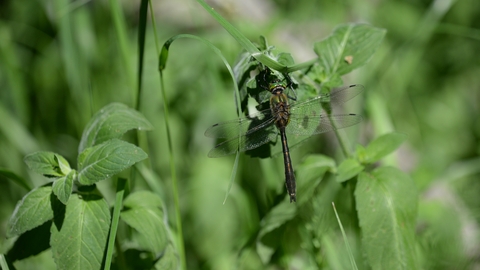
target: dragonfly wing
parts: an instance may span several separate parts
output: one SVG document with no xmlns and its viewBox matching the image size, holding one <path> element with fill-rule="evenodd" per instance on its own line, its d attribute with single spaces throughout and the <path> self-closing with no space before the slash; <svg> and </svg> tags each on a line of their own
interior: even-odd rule
<svg viewBox="0 0 480 270">
<path fill-rule="evenodd" d="M 319 116 L 309 116 L 305 115 L 301 117 L 291 117 L 290 122 L 286 130 L 289 134 L 309 136 L 339 129 L 355 125 L 362 121 L 362 116 L 354 114 L 343 114 L 331 115 L 323 114 Z"/>
<path fill-rule="evenodd" d="M 357 84 L 355 85 L 345 86 L 345 87 L 334 89 L 332 91 L 329 95 L 330 100 L 331 104 L 336 105 L 342 104 L 348 101 L 358 95 L 364 91 L 364 86 L 362 85 Z"/>
<path fill-rule="evenodd" d="M 215 146 L 208 154 L 208 156 L 213 158 L 220 157 L 236 153 L 237 151 L 242 152 L 254 149 L 260 146 L 276 139 L 278 132 L 274 125 L 272 125 L 273 121 L 272 119 L 269 125 L 262 125 L 262 128 L 250 129 L 246 134 L 229 139 Z"/>
</svg>

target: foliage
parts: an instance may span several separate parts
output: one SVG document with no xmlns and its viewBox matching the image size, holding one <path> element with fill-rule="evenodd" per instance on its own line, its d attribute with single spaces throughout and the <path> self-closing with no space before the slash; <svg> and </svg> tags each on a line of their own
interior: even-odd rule
<svg viewBox="0 0 480 270">
<path fill-rule="evenodd" d="M 480 58 L 478 54 L 480 15 L 475 0 L 420 2 L 389 0 L 380 2 L 270 1 L 219 3 L 210 8 L 205 2 L 141 1 L 137 4 L 115 1 L 73 2 L 57 0 L 50 3 L 39 1 L 7 1 L 0 4 L 0 162 L 1 241 L 0 262 L 1 269 L 179 269 L 478 269 L 480 207 L 478 178 L 480 174 L 478 100 Z M 235 158 L 208 159 L 207 154 L 216 143 L 203 134 L 214 123 L 247 116 L 271 94 L 258 84 L 267 67 L 273 72 L 269 80 L 293 81 L 289 94 L 300 102 L 322 95 L 335 98 L 335 88 L 353 83 L 365 86 L 362 94 L 349 96 L 349 102 L 330 109 L 326 100 L 324 111 L 362 114 L 362 123 L 304 140 L 290 152 L 297 182 L 297 203 L 290 203 L 285 190 L 282 155 L 262 159 L 239 153 Z"/>
</svg>

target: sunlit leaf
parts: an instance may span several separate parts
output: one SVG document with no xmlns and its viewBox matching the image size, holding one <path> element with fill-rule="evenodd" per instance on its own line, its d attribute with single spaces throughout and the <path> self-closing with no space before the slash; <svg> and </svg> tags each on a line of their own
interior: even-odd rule
<svg viewBox="0 0 480 270">
<path fill-rule="evenodd" d="M 57 197 L 63 204 L 67 204 L 67 203 L 72 192 L 73 186 L 73 182 L 75 178 L 76 174 L 76 170 L 72 170 L 68 175 L 55 180 L 52 187 L 53 192 Z"/>
<path fill-rule="evenodd" d="M 365 156 L 363 160 L 362 159 L 363 163 L 373 163 L 384 157 L 389 154 L 396 150 L 407 138 L 405 134 L 395 133 L 390 133 L 381 136 L 377 138 L 368 145 L 365 149 Z"/>
<path fill-rule="evenodd" d="M 66 207 L 65 216 L 56 216 L 51 228 L 51 237 L 50 244 L 52 249 L 53 257 L 58 269 L 79 270 L 100 269 L 107 241 L 110 221 L 110 213 L 109 206 L 103 198 L 97 195 L 76 195 L 71 197 Z"/>
<path fill-rule="evenodd" d="M 379 46 L 386 32 L 384 29 L 377 28 L 366 24 L 348 24 L 337 27 L 332 34 L 322 41 L 315 43 L 314 50 L 319 57 L 319 64 L 324 67 L 327 74 L 332 75 L 336 74 L 340 75 L 344 75 L 368 62 Z"/>
<path fill-rule="evenodd" d="M 350 158 L 343 161 L 339 166 L 337 172 L 337 176 L 336 180 L 339 182 L 343 182 L 347 180 L 352 178 L 362 171 L 364 168 L 357 160 L 353 159 Z"/>
<path fill-rule="evenodd" d="M 355 196 L 362 235 L 362 246 L 367 256 L 368 262 L 372 269 L 419 269 L 418 261 L 416 257 L 415 240 L 414 236 L 415 232 L 415 221 L 417 211 L 418 195 L 414 181 L 409 176 L 397 169 L 392 167 L 381 167 L 370 173 L 364 172 L 360 173 L 355 192 Z"/>
<path fill-rule="evenodd" d="M 59 155 L 52 152 L 40 151 L 25 156 L 24 161 L 31 170 L 35 172 L 43 175 L 49 177 L 60 177 L 66 175 L 62 171 L 60 167 L 59 160 L 63 163 L 62 167 L 68 166 L 69 168 L 68 162 L 64 158 Z"/>
<path fill-rule="evenodd" d="M 133 129 L 144 130 L 150 130 L 154 127 L 149 122 L 142 114 L 135 110 L 127 107 L 126 105 L 119 103 L 113 103 L 106 106 L 94 115 L 85 128 L 80 143 L 78 152 L 80 153 L 87 148 L 97 145 L 114 138 L 119 138 L 126 132 Z"/>
<path fill-rule="evenodd" d="M 49 184 L 35 189 L 25 195 L 20 202 L 18 202 L 14 211 L 8 222 L 7 238 L 8 237 L 16 236 L 41 225 L 47 221 L 52 219 L 54 215 L 51 202 L 52 188 Z"/>
<path fill-rule="evenodd" d="M 100 145 L 88 148 L 78 156 L 78 181 L 84 185 L 90 185 L 102 180 L 106 179 L 119 172 L 148 157 L 147 154 L 140 148 L 132 144 L 117 139 L 113 139 Z"/>
</svg>

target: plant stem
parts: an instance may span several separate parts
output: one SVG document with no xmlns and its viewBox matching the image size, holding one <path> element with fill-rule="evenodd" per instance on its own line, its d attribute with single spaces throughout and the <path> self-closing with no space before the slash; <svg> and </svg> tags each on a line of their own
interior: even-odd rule
<svg viewBox="0 0 480 270">
<path fill-rule="evenodd" d="M 159 69 L 160 86 L 164 105 L 165 125 L 167 136 L 168 145 L 169 153 L 169 159 L 172 181 L 172 190 L 174 202 L 175 215 L 177 234 L 176 232 L 177 240 L 177 250 L 179 254 L 180 261 L 182 269 L 186 269 L 186 260 L 184 244 L 182 225 L 181 218 L 181 213 L 179 204 L 178 183 L 176 175 L 176 171 L 175 166 L 171 135 L 169 127 L 169 115 L 167 99 L 164 84 L 163 74 L 162 69 Z M 152 4 L 150 0 L 149 2 L 150 10 L 151 14 L 153 30 L 155 38 L 157 53 L 160 57 L 160 48 L 158 43 L 158 39 Z"/>
<path fill-rule="evenodd" d="M 125 185 L 127 180 L 123 178 L 117 178 L 117 187 L 115 205 L 114 204 L 113 215 L 111 225 L 109 238 L 108 242 L 106 258 L 105 263 L 105 270 L 109 270 L 111 265 L 114 248 L 120 213 L 122 206 L 123 198 L 125 189 Z"/>
</svg>

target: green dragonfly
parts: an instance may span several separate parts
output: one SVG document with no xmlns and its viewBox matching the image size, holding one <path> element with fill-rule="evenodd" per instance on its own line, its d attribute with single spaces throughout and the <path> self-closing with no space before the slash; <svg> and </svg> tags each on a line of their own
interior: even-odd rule
<svg viewBox="0 0 480 270">
<path fill-rule="evenodd" d="M 351 126 L 361 122 L 362 116 L 354 114 L 331 114 L 331 108 L 344 103 L 362 92 L 364 88 L 362 85 L 352 85 L 337 89 L 328 94 L 324 94 L 305 101 L 290 104 L 286 92 L 288 85 L 278 80 L 270 83 L 268 88 L 271 94 L 270 101 L 270 109 L 259 111 L 247 117 L 216 124 L 207 129 L 205 133 L 207 137 L 224 139 L 209 151 L 208 156 L 214 158 L 251 150 L 269 143 L 273 146 L 281 145 L 281 152 L 283 152 L 285 172 L 285 181 L 287 190 L 290 197 L 290 202 L 296 202 L 296 183 L 289 152 L 289 148 L 297 145 L 306 139 L 313 135 Z M 287 143 L 287 134 L 291 143 Z"/>
</svg>

